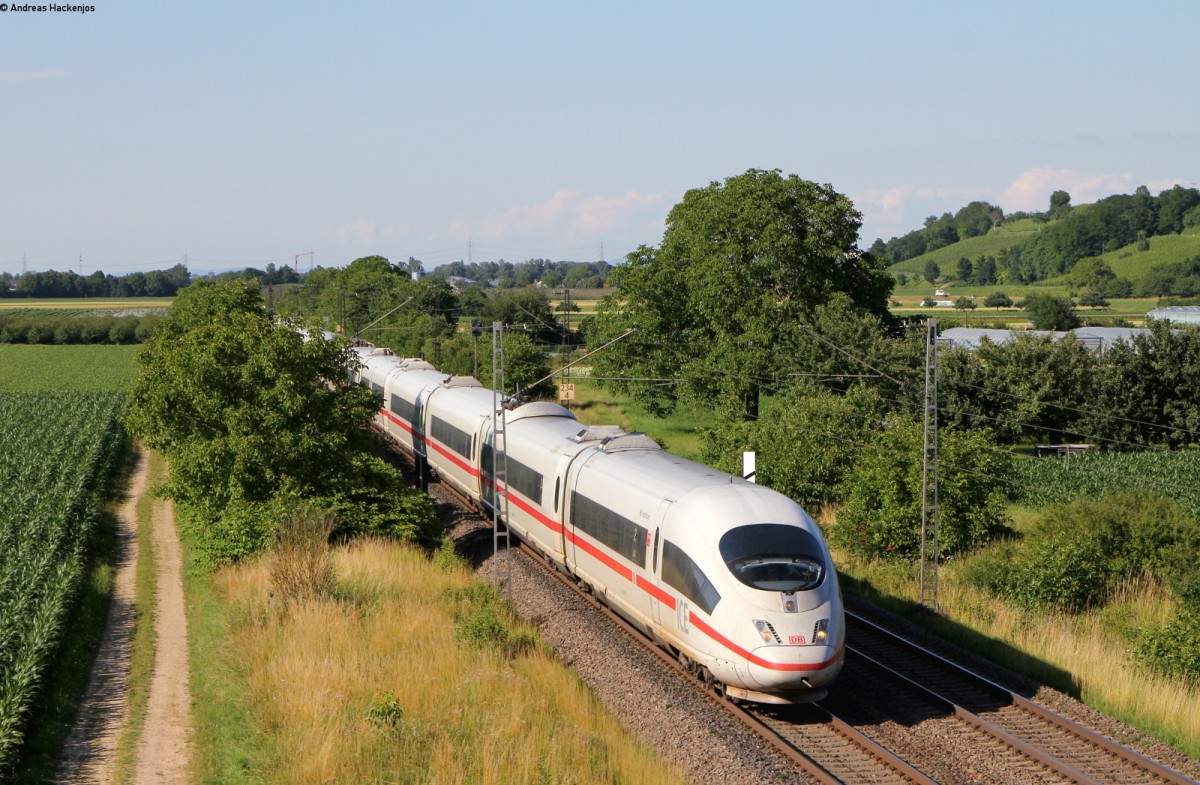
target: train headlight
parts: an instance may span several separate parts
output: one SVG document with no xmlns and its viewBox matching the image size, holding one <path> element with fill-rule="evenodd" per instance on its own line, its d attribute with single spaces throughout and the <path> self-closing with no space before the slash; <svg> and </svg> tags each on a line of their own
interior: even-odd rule
<svg viewBox="0 0 1200 785">
<path fill-rule="evenodd" d="M 829 619 L 819 619 L 814 627 L 813 642 L 820 644 L 828 642 L 828 631 Z"/>
<path fill-rule="evenodd" d="M 776 645 L 780 644 L 780 640 L 772 625 L 767 620 L 755 619 L 753 622 L 765 645 Z"/>
</svg>

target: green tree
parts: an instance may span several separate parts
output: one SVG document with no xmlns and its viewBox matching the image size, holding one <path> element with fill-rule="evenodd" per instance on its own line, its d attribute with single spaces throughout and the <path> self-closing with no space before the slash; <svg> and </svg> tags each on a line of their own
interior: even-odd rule
<svg viewBox="0 0 1200 785">
<path fill-rule="evenodd" d="M 1035 328 L 1039 330 L 1065 331 L 1074 329 L 1080 325 L 1080 321 L 1074 311 L 1074 304 L 1069 298 L 1037 293 L 1028 296 L 1023 306 Z"/>
<path fill-rule="evenodd" d="M 925 262 L 922 272 L 925 279 L 932 284 L 937 282 L 941 275 L 941 271 L 938 264 L 935 260 L 931 259 Z"/>
<path fill-rule="evenodd" d="M 257 287 L 200 281 L 182 291 L 168 314 L 138 355 L 139 370 L 128 415 L 129 428 L 152 447 L 163 451 L 171 462 L 166 492 L 193 511 L 216 559 L 247 555 L 267 543 L 272 523 L 286 517 L 291 500 L 321 500 L 324 507 L 341 507 L 341 519 L 390 520 L 402 529 L 406 519 L 428 541 L 432 535 L 431 507 L 410 520 L 406 513 L 394 520 L 382 506 L 389 504 L 361 485 L 362 472 L 388 473 L 388 467 L 373 467 L 364 449 L 367 445 L 365 427 L 379 406 L 376 396 L 366 388 L 328 383 L 343 378 L 352 354 L 343 344 L 308 339 L 267 313 Z M 398 496 L 395 504 L 408 504 Z"/>
<path fill-rule="evenodd" d="M 768 408 L 758 420 L 727 422 L 704 432 L 702 456 L 706 463 L 735 475 L 740 475 L 743 451 L 752 450 L 758 454 L 758 482 L 791 497 L 814 514 L 826 503 L 841 503 L 844 485 L 855 469 L 855 462 L 864 444 L 870 441 L 872 433 L 881 427 L 885 407 L 882 398 L 860 384 L 843 396 L 811 384 L 796 388 L 774 406 Z"/>
<path fill-rule="evenodd" d="M 535 387 L 529 386 L 549 375 L 550 369 L 545 352 L 535 344 L 527 334 L 506 332 L 504 336 L 505 392 L 511 394 L 517 392 L 534 398 L 549 396 L 554 392 L 556 383 L 553 379 L 545 381 Z M 490 334 L 480 343 L 478 378 L 486 386 L 492 386 L 492 343 Z"/>
<path fill-rule="evenodd" d="M 1064 218 L 1071 210 L 1071 198 L 1069 193 L 1063 190 L 1056 190 L 1051 194 L 1049 202 L 1049 208 L 1046 215 L 1048 219 Z"/>
<path fill-rule="evenodd" d="M 992 429 L 996 439 L 1002 442 L 1014 442 L 1024 439 L 1061 442 L 1077 440 L 1078 420 L 1094 392 L 1097 375 L 1097 357 L 1079 341 L 1021 334 L 1014 340 L 999 345 L 985 340 L 976 350 L 956 350 L 945 353 L 939 360 L 939 399 L 942 421 L 966 429 L 987 425 Z"/>
<path fill-rule="evenodd" d="M 1098 289 L 1117 277 L 1106 260 L 1098 257 L 1090 257 L 1079 260 L 1072 269 L 1070 273 L 1070 281 L 1081 289 Z"/>
<path fill-rule="evenodd" d="M 967 297 L 959 297 L 954 304 L 954 308 L 958 310 L 974 310 L 977 306 L 974 300 Z"/>
<path fill-rule="evenodd" d="M 1106 440 L 1111 449 L 1127 449 L 1139 445 L 1164 445 L 1173 448 L 1196 443 L 1200 427 L 1200 327 L 1173 324 L 1160 320 L 1150 320 L 1147 325 L 1149 332 L 1114 344 L 1104 353 L 1096 384 L 1088 400 L 1088 416 L 1083 427 L 1089 433 Z"/>
<path fill-rule="evenodd" d="M 489 296 L 487 317 L 492 321 L 499 321 L 513 329 L 525 331 L 539 340 L 548 341 L 556 339 L 561 333 L 561 325 L 551 309 L 548 297 L 543 289 L 525 289 L 494 291 Z"/>
<path fill-rule="evenodd" d="M 863 555 L 912 557 L 919 554 L 921 537 L 923 424 L 897 417 L 864 444 L 847 483 L 846 501 L 830 536 L 833 542 Z M 942 556 L 950 556 L 987 543 L 1004 529 L 1008 522 L 1002 488 L 1010 472 L 1009 454 L 994 447 L 986 428 L 965 431 L 947 427 L 941 431 L 938 501 L 939 505 L 939 549 Z"/>
<path fill-rule="evenodd" d="M 1013 303 L 1012 299 L 1006 294 L 1002 292 L 994 292 L 986 297 L 984 301 L 985 307 L 992 308 L 1011 307 Z"/>
<path fill-rule="evenodd" d="M 960 257 L 956 265 L 956 276 L 958 280 L 965 281 L 970 281 L 973 276 L 974 267 L 970 259 L 966 257 Z"/>
<path fill-rule="evenodd" d="M 816 308 L 842 292 L 855 309 L 889 319 L 888 302 L 894 282 L 881 261 L 856 247 L 862 217 L 847 198 L 828 187 L 775 171 L 754 170 L 688 192 L 670 213 L 660 248 L 642 247 L 628 256 L 628 264 L 613 270 L 620 293 L 605 298 L 588 334 L 589 343 L 600 343 L 635 327 L 638 333 L 596 356 L 595 367 L 607 376 L 687 379 L 685 394 L 721 401 L 725 409 L 747 418 L 757 417 L 763 380 L 771 380 L 788 361 L 783 349 Z M 658 411 L 674 406 L 674 388 L 631 383 L 619 384 Z"/>
<path fill-rule="evenodd" d="M 1104 308 L 1110 305 L 1109 301 L 1100 292 L 1094 291 L 1090 291 L 1082 295 L 1079 302 L 1081 306 L 1096 308 Z"/>
</svg>

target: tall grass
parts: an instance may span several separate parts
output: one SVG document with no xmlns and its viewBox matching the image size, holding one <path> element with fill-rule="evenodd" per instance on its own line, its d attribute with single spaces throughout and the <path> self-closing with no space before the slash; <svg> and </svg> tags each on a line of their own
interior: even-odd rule
<svg viewBox="0 0 1200 785">
<path fill-rule="evenodd" d="M 536 645 L 500 648 L 463 637 L 454 623 L 488 605 L 514 637 L 536 640 L 533 631 L 515 621 L 484 589 L 472 588 L 476 579 L 466 567 L 443 559 L 434 567 L 422 551 L 392 543 L 368 539 L 332 551 L 336 583 L 331 595 L 293 602 L 283 614 L 271 598 L 270 559 L 220 571 L 209 582 L 225 616 L 224 664 L 214 673 L 196 673 L 195 682 L 213 678 L 236 683 L 245 735 L 252 737 L 251 747 L 235 751 L 243 763 L 236 770 L 210 758 L 201 774 L 204 782 L 343 783 L 679 782 L 679 777 L 626 735 L 574 676 Z M 202 623 L 203 635 L 214 636 L 223 626 Z M 215 739 L 223 734 L 201 727 L 200 739 Z M 209 717 L 200 724 L 226 720 Z"/>
</svg>

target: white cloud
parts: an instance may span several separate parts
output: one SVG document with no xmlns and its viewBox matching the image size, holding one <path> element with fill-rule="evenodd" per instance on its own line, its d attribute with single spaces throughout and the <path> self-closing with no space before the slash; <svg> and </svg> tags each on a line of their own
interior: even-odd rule
<svg viewBox="0 0 1200 785">
<path fill-rule="evenodd" d="M 485 216 L 471 230 L 471 234 L 485 240 L 498 240 L 536 233 L 557 233 L 562 241 L 592 240 L 633 223 L 641 225 L 651 213 L 660 220 L 669 208 L 678 198 L 678 194 L 665 192 L 647 193 L 631 190 L 620 196 L 584 195 L 577 190 L 563 189 L 556 192 L 546 201 L 538 204 L 512 206 L 502 213 Z M 465 225 L 459 221 L 456 226 L 461 230 Z"/>
<path fill-rule="evenodd" d="M 1073 204 L 1089 203 L 1113 194 L 1131 192 L 1135 186 L 1132 174 L 1091 174 L 1072 169 L 1056 169 L 1043 167 L 1026 170 L 1000 195 L 1000 206 L 1007 212 L 1018 211 L 1043 211 L 1048 207 L 1050 194 L 1057 190 L 1063 190 L 1070 194 Z"/>
<path fill-rule="evenodd" d="M 47 79 L 53 79 L 62 77 L 66 75 L 67 71 L 61 68 L 52 68 L 39 71 L 6 71 L 0 72 L 0 83 L 14 83 Z"/>
<path fill-rule="evenodd" d="M 374 240 L 376 235 L 376 226 L 374 221 L 363 219 L 354 223 L 340 226 L 337 230 L 337 236 L 339 240 L 346 242 L 352 239 L 361 242 L 368 242 Z"/>
</svg>

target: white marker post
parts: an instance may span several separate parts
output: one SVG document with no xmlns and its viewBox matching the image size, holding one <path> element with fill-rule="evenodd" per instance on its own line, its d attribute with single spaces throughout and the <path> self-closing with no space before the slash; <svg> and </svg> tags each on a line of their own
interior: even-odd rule
<svg viewBox="0 0 1200 785">
<path fill-rule="evenodd" d="M 755 473 L 756 459 L 756 453 L 752 451 L 745 451 L 743 454 L 743 479 L 750 481 L 748 482 L 756 483 Z"/>
</svg>

